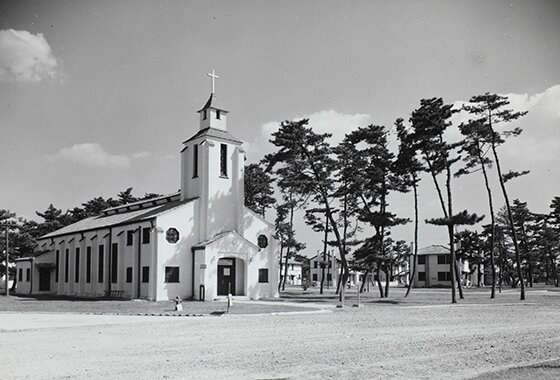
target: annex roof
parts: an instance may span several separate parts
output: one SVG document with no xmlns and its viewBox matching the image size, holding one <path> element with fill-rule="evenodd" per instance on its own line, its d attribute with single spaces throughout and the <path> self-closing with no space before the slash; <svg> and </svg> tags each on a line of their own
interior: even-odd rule
<svg viewBox="0 0 560 380">
<path fill-rule="evenodd" d="M 322 252 L 308 258 L 311 261 L 315 260 L 322 261 L 323 259 L 323 254 Z M 348 261 L 352 261 L 354 259 L 352 254 L 347 254 L 346 257 Z M 339 262 L 342 260 L 338 256 L 338 254 L 334 254 L 334 258 Z M 331 260 L 331 255 L 332 254 L 328 253 L 326 255 L 327 260 Z M 318 256 L 318 260 L 317 258 Z"/>
<path fill-rule="evenodd" d="M 230 134 L 228 131 L 210 127 L 208 127 L 198 131 L 194 136 L 193 136 L 187 140 L 182 143 L 186 143 L 201 137 L 207 137 L 216 138 L 237 143 L 241 144 L 242 141 Z"/>
<path fill-rule="evenodd" d="M 449 248 L 441 245 L 431 245 L 426 247 L 425 247 L 418 250 L 418 255 L 443 254 L 449 254 L 450 252 Z"/>
<path fill-rule="evenodd" d="M 156 201 L 148 205 L 134 209 L 131 207 L 120 207 L 104 210 L 101 215 L 87 218 L 40 237 L 39 240 L 56 237 L 69 234 L 93 230 L 142 221 L 151 219 L 181 206 L 194 200 L 190 199 L 182 201 L 172 196 L 166 203 L 159 203 Z"/>
</svg>

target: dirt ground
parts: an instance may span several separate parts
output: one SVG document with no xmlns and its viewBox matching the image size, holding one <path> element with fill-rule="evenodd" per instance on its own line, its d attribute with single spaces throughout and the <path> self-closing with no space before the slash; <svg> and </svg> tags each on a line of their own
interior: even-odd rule
<svg viewBox="0 0 560 380">
<path fill-rule="evenodd" d="M 371 299 L 362 308 L 325 309 L 321 312 L 266 315 L 233 315 L 193 317 L 138 317 L 132 321 L 73 324 L 55 323 L 39 327 L 32 324 L 25 328 L 0 332 L 0 350 L 4 359 L 0 372 L 7 378 L 145 378 L 262 379 L 417 378 L 421 379 L 491 377 L 511 368 L 527 366 L 560 358 L 560 294 L 537 290 L 524 302 L 514 301 L 504 296 L 493 303 L 421 304 L 420 297 L 434 298 L 433 294 L 417 292 L 416 300 L 409 304 L 378 303 Z M 558 366 L 548 366 L 545 372 L 526 370 L 534 378 L 560 378 Z M 0 327 L 4 318 L 18 318 L 16 313 L 0 313 Z M 472 300 L 485 298 L 473 292 L 467 296 Z M 105 318 L 135 318 L 120 316 L 97 316 Z"/>
</svg>

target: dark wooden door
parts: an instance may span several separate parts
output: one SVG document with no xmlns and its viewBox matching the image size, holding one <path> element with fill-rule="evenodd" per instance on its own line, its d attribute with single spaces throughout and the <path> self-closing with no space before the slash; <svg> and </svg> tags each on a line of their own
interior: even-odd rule
<svg viewBox="0 0 560 380">
<path fill-rule="evenodd" d="M 235 259 L 223 259 L 218 262 L 218 295 L 227 295 L 231 292 L 232 295 L 235 295 Z"/>
<path fill-rule="evenodd" d="M 39 268 L 39 291 L 50 291 L 50 276 L 51 272 L 50 268 Z"/>
</svg>

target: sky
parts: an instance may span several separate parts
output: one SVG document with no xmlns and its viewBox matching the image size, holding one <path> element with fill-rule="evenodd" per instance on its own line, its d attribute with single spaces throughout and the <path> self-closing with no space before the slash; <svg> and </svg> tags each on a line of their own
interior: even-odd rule
<svg viewBox="0 0 560 380">
<path fill-rule="evenodd" d="M 281 121 L 309 117 L 314 131 L 332 133 L 333 145 L 354 128 L 374 123 L 390 127 L 399 116 L 407 120 L 422 98 L 441 97 L 448 103 L 459 105 L 475 95 L 491 92 L 509 96 L 512 108 L 530 112 L 514 124 L 524 129 L 523 134 L 500 147 L 504 170 L 531 170 L 531 174 L 508 183 L 511 198 L 526 201 L 535 212 L 547 212 L 552 198 L 560 193 L 560 1 L 95 1 L 0 1 L 0 208 L 40 221 L 35 212 L 44 210 L 51 204 L 64 210 L 98 196 L 111 197 L 131 186 L 134 194 L 175 192 L 180 186 L 180 153 L 182 142 L 198 131 L 198 111 L 210 95 L 210 81 L 206 74 L 214 69 L 220 77 L 216 82 L 216 97 L 228 111 L 228 130 L 244 142 L 248 163 L 258 161 L 274 149 L 268 140 Z M 473 175 L 453 182 L 455 209 L 488 214 L 481 176 Z M 425 178 L 420 187 L 420 218 L 441 217 L 432 184 Z M 421 223 L 419 246 L 446 243 L 445 230 Z M 392 196 L 390 207 L 402 216 L 412 216 L 412 195 Z M 321 238 L 298 224 L 296 233 L 308 244 L 307 255 L 321 247 Z M 412 224 L 394 230 L 394 238 L 412 241 Z M 496 204 L 504 204 L 494 180 Z"/>
</svg>

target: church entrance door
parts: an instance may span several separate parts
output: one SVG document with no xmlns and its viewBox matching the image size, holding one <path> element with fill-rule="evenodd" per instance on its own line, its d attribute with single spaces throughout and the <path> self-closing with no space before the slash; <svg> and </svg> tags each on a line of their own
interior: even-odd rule
<svg viewBox="0 0 560 380">
<path fill-rule="evenodd" d="M 51 272 L 50 268 L 39 268 L 39 291 L 50 291 L 50 276 Z"/>
<path fill-rule="evenodd" d="M 235 258 L 223 258 L 218 261 L 218 271 L 217 275 L 218 287 L 218 295 L 226 295 L 230 294 L 235 295 Z"/>
</svg>

